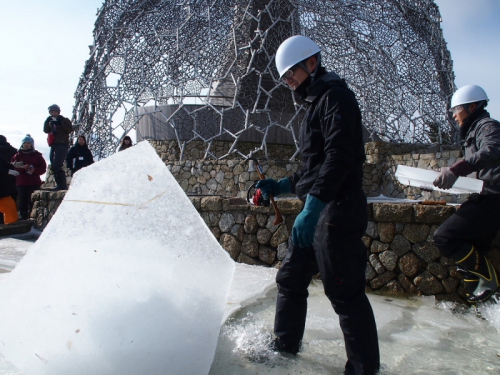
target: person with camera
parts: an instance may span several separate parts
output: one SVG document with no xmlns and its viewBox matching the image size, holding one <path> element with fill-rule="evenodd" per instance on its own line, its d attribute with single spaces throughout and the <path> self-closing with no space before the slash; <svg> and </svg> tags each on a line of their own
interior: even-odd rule
<svg viewBox="0 0 500 375">
<path fill-rule="evenodd" d="M 41 183 L 40 175 L 43 175 L 46 171 L 46 163 L 41 153 L 35 150 L 33 138 L 28 133 L 22 141 L 21 147 L 16 155 L 14 155 L 11 161 L 15 167 L 15 171 L 19 173 L 16 180 L 16 184 L 18 192 L 19 211 L 23 220 L 29 219 L 32 206 L 31 197 L 34 191 L 40 189 Z"/>
<path fill-rule="evenodd" d="M 54 174 L 57 186 L 51 190 L 67 190 L 66 177 L 63 168 L 63 164 L 67 156 L 69 147 L 69 136 L 73 130 L 71 120 L 60 115 L 61 110 L 59 106 L 53 103 L 48 109 L 50 116 L 44 121 L 44 132 L 49 134 L 48 141 L 50 147 L 50 158 L 51 168 Z"/>
</svg>

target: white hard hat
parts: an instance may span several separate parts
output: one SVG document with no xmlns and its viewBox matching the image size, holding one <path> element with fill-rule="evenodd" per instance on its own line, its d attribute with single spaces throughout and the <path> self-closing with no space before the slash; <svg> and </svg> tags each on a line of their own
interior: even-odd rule
<svg viewBox="0 0 500 375">
<path fill-rule="evenodd" d="M 276 53 L 275 60 L 276 65 L 280 78 L 292 67 L 298 63 L 320 52 L 320 49 L 317 44 L 313 42 L 310 38 L 300 35 L 296 35 L 285 40 L 279 47 Z"/>
<path fill-rule="evenodd" d="M 451 109 L 459 105 L 489 100 L 487 96 L 485 91 L 479 86 L 475 85 L 468 85 L 462 87 L 456 91 L 452 97 L 451 102 Z"/>
</svg>

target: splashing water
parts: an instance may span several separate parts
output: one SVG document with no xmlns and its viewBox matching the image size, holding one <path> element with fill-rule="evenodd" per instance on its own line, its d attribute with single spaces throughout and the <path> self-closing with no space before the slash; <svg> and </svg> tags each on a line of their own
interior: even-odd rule
<svg viewBox="0 0 500 375">
<path fill-rule="evenodd" d="M 500 374 L 500 304 L 486 303 L 474 309 L 448 302 L 436 303 L 434 297 L 408 298 L 386 297 L 370 294 L 369 297 L 377 320 L 382 364 L 381 375 L 441 374 L 452 375 Z M 343 336 L 338 324 L 338 319 L 324 293 L 321 282 L 316 281 L 309 287 L 308 314 L 302 349 L 297 356 L 273 352 L 268 346 L 272 339 L 276 290 L 269 291 L 266 296 L 233 315 L 222 328 L 215 357 L 209 374 L 305 374 L 342 374 L 346 359 Z"/>
</svg>

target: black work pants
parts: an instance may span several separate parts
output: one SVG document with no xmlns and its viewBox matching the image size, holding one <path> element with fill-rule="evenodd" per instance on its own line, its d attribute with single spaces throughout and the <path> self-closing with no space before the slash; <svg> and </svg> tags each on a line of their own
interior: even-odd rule
<svg viewBox="0 0 500 375">
<path fill-rule="evenodd" d="M 18 194 L 19 207 L 19 211 L 21 215 L 22 220 L 26 220 L 30 218 L 30 215 L 32 207 L 32 202 L 31 197 L 34 191 L 39 189 L 41 187 L 38 185 L 31 185 L 29 186 L 17 186 Z"/>
<path fill-rule="evenodd" d="M 345 195 L 340 201 L 331 203 L 326 206 L 319 218 L 312 247 L 304 249 L 293 245 L 290 239 L 288 250 L 276 278 L 278 289 L 275 323 L 275 333 L 282 343 L 289 347 L 297 346 L 304 334 L 307 308 L 308 287 L 314 274 L 320 272 L 326 294 L 339 318 L 340 324 L 344 337 L 347 355 L 346 374 L 374 374 L 378 369 L 380 364 L 377 331 L 373 312 L 365 291 L 365 273 L 367 262 L 367 250 L 361 239 L 367 227 L 367 206 L 365 194 L 360 191 Z"/>
<path fill-rule="evenodd" d="M 498 230 L 500 229 L 500 196 L 494 195 L 490 195 L 472 194 L 467 201 L 462 204 L 460 208 L 435 231 L 433 239 L 435 245 L 440 251 L 442 255 L 454 259 L 453 255 L 458 252 L 465 246 L 470 249 L 472 245 L 481 253 L 486 254 L 489 250 Z"/>
</svg>

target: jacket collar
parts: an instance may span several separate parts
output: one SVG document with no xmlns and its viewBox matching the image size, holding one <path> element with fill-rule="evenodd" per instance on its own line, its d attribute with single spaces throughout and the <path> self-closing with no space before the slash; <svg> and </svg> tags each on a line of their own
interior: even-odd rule
<svg viewBox="0 0 500 375">
<path fill-rule="evenodd" d="M 336 73 L 331 72 L 322 76 L 315 81 L 307 90 L 308 95 L 305 100 L 310 103 L 312 103 L 325 92 L 333 85 L 339 85 L 347 88 L 345 81 L 339 77 Z"/>
</svg>

